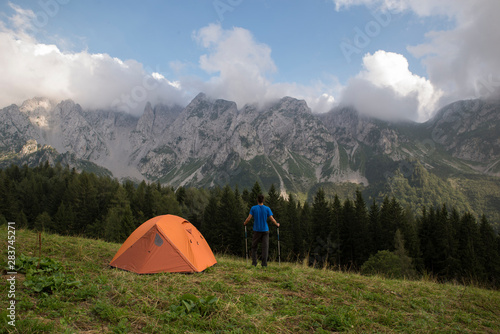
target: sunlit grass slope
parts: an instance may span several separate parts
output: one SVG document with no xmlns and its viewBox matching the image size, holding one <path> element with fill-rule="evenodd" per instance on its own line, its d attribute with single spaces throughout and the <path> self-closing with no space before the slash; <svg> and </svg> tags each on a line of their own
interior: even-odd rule
<svg viewBox="0 0 500 334">
<path fill-rule="evenodd" d="M 23 284 L 27 279 L 24 274 L 18 274 L 16 282 L 16 328 L 7 324 L 7 278 L 3 272 L 0 295 L 2 300 L 0 329 L 2 333 L 240 333 L 322 333 L 341 332 L 364 333 L 500 333 L 500 292 L 473 287 L 422 281 L 400 281 L 311 268 L 295 263 L 271 263 L 267 269 L 253 268 L 242 259 L 221 255 L 216 256 L 219 264 L 199 274 L 164 274 L 141 275 L 110 268 L 108 264 L 120 245 L 96 240 L 47 234 L 43 233 L 41 255 L 61 262 L 64 274 L 81 282 L 79 287 L 66 286 L 49 293 L 37 293 Z M 16 256 L 23 254 L 38 257 L 38 233 L 20 229 L 16 233 Z M 218 300 L 203 311 L 186 303 L 186 294 L 190 294 L 194 305 L 215 296 Z M 2 262 L 6 262 L 7 229 L 5 225 L 1 228 Z"/>
</svg>

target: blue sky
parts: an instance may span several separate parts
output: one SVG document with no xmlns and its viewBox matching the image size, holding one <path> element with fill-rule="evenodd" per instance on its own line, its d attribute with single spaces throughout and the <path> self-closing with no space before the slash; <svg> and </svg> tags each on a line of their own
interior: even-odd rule
<svg viewBox="0 0 500 334">
<path fill-rule="evenodd" d="M 201 90 L 213 97 L 236 101 L 240 107 L 247 103 L 265 103 L 286 95 L 305 99 L 314 112 L 324 112 L 339 104 L 351 104 L 369 115 L 389 119 L 407 118 L 419 121 L 427 120 L 439 106 L 456 99 L 477 97 L 497 91 L 499 74 L 498 47 L 500 40 L 498 23 L 484 24 L 491 14 L 500 12 L 497 0 L 479 0 L 473 3 L 463 0 L 256 0 L 113 1 L 42 0 L 36 1 L 14 0 L 0 2 L 1 46 L 4 54 L 0 59 L 4 74 L 0 79 L 0 86 L 7 89 L 0 101 L 1 107 L 41 94 L 56 99 L 71 98 L 88 108 L 116 108 L 139 115 L 146 101 L 186 104 Z M 486 32 L 492 40 L 475 45 L 477 52 L 473 53 L 471 48 Z M 22 61 L 25 66 L 11 66 L 15 61 Z"/>
</svg>

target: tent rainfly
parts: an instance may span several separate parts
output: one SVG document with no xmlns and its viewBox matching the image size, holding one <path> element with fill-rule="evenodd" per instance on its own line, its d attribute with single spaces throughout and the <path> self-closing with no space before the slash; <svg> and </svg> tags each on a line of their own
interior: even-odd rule
<svg viewBox="0 0 500 334">
<path fill-rule="evenodd" d="M 165 272 L 200 272 L 217 263 L 212 251 L 204 238 L 196 227 L 183 218 L 173 215 L 163 215 L 152 218 L 141 225 L 127 238 L 110 263 L 110 266 L 141 274 Z"/>
</svg>

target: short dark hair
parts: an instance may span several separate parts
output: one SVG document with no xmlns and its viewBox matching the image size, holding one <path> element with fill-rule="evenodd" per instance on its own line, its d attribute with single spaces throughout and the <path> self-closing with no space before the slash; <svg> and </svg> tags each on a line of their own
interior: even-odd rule
<svg viewBox="0 0 500 334">
<path fill-rule="evenodd" d="M 257 199 L 258 203 L 263 203 L 264 201 L 264 195 L 260 194 L 257 196 Z"/>
</svg>

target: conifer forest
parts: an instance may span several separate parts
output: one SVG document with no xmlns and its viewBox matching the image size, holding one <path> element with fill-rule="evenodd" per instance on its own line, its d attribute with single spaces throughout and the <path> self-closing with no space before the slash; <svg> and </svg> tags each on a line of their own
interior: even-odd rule
<svg viewBox="0 0 500 334">
<path fill-rule="evenodd" d="M 376 274 L 385 265 L 393 277 L 416 278 L 426 274 L 443 282 L 474 283 L 496 288 L 500 287 L 500 237 L 484 215 L 477 217 L 466 211 L 444 205 L 436 206 L 427 205 L 416 210 L 405 207 L 396 198 L 387 196 L 380 201 L 374 200 L 367 201 L 359 190 L 350 198 L 328 197 L 322 187 L 318 189 L 312 201 L 299 201 L 293 193 L 283 197 L 274 185 L 264 190 L 257 181 L 250 190 L 227 186 L 202 189 L 180 187 L 176 189 L 156 183 L 122 181 L 112 178 L 74 170 L 59 164 L 52 166 L 46 163 L 34 168 L 13 166 L 0 170 L 0 226 L 14 220 L 17 227 L 66 235 L 74 235 L 121 243 L 142 223 L 157 215 L 172 214 L 184 217 L 197 227 L 205 237 L 214 252 L 245 257 L 245 236 L 243 223 L 260 192 L 266 196 L 265 202 L 270 208 L 279 224 L 281 261 L 304 261 L 312 266 L 337 270 L 350 270 Z M 277 260 L 277 246 L 276 227 L 270 223 L 270 260 Z M 251 224 L 249 224 L 249 238 L 251 238 Z"/>
</svg>

